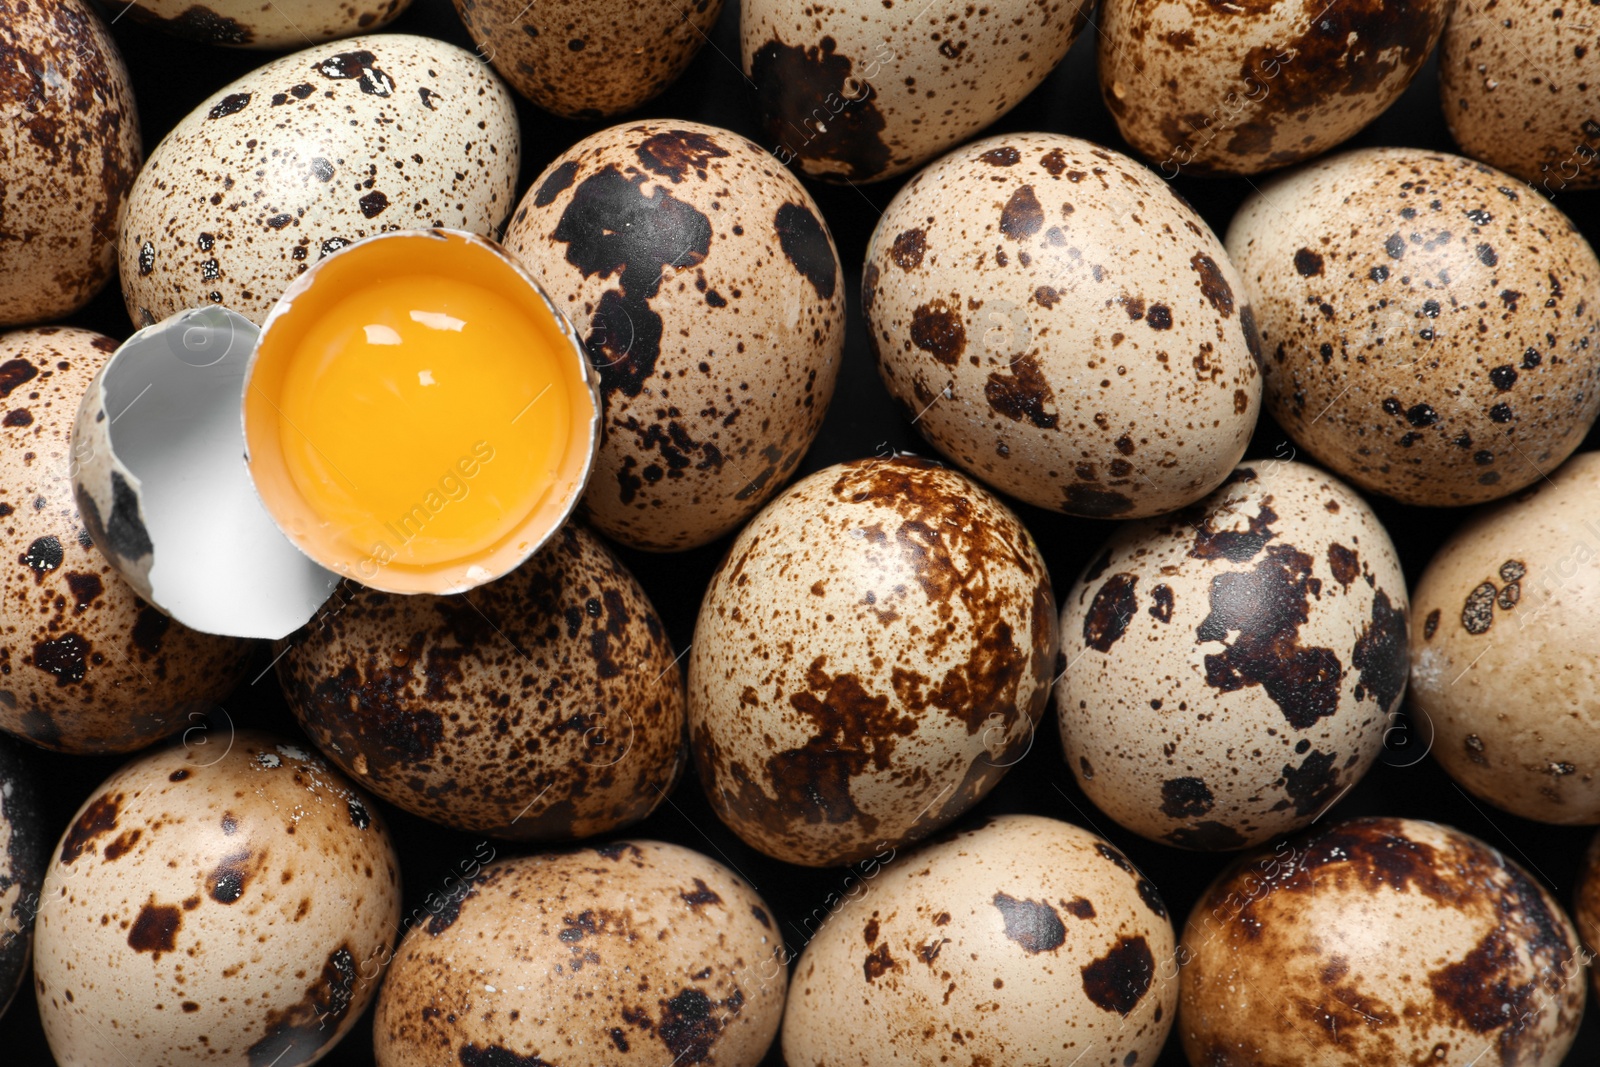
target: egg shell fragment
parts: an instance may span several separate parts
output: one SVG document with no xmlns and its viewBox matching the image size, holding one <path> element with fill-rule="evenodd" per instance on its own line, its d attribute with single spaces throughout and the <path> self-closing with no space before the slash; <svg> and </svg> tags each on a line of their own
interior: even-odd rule
<svg viewBox="0 0 1600 1067">
<path fill-rule="evenodd" d="M 980 5 L 942 7 L 924 0 L 884 0 L 877 4 L 812 5 L 804 0 L 742 0 L 740 26 L 743 71 L 757 95 L 768 146 L 778 159 L 819 180 L 856 183 L 880 180 L 905 172 L 984 129 L 1018 104 L 1062 61 L 1093 10 L 1093 0 L 996 0 Z"/>
<path fill-rule="evenodd" d="M 125 205 L 143 158 L 139 120 L 127 69 L 110 32 L 91 6 L 82 0 L 5 0 L 0 3 L 0 111 L 7 119 L 0 127 L 0 217 L 5 220 L 0 271 L 0 327 L 42 322 L 66 316 L 86 305 L 111 278 Z"/>
<path fill-rule="evenodd" d="M 1355 135 L 1399 98 L 1432 53 L 1450 8 L 1446 0 L 1311 0 L 1191 0 L 1154 4 L 1131 0 L 1103 0 L 1099 14 L 1098 67 L 1102 95 L 1124 138 L 1168 178 L 1186 174 L 1252 174 L 1311 158 Z"/>
<path fill-rule="evenodd" d="M 1545 195 L 1600 186 L 1600 80 L 1596 66 L 1600 51 L 1600 25 L 1583 6 L 1531 0 L 1456 0 L 1444 33 L 1439 69 L 1441 106 L 1451 134 L 1464 153 L 1534 184 Z"/>
<path fill-rule="evenodd" d="M 619 0 L 545 0 L 531 5 L 524 0 L 455 0 L 455 8 L 480 51 L 518 92 L 549 112 L 568 118 L 591 120 L 630 111 L 660 94 L 680 76 L 713 32 L 723 7 L 723 0 L 690 0 L 642 4 Z"/>
<path fill-rule="evenodd" d="M 1086 141 L 1057 134 L 1024 133 L 991 137 L 955 151 L 919 173 L 895 196 L 873 233 L 863 274 L 862 301 L 880 374 L 907 417 L 933 446 L 985 482 L 1030 503 L 1080 516 L 1129 518 L 1165 513 L 1214 490 L 1242 456 L 1256 422 L 1261 400 L 1253 313 L 1221 243 L 1198 215 L 1156 175 L 1132 159 Z"/>
<path fill-rule="evenodd" d="M 689 726 L 698 775 L 715 812 L 749 844 L 783 861 L 812 866 L 848 863 L 929 835 L 975 804 L 1028 752 L 1046 704 L 1057 645 L 1050 577 L 1030 535 L 1014 515 L 969 478 L 926 460 L 906 455 L 838 464 L 799 481 L 744 528 L 713 576 L 701 606 L 689 659 Z"/>
<path fill-rule="evenodd" d="M 408 811 L 455 828 L 519 839 L 566 840 L 606 832 L 643 819 L 665 798 L 686 759 L 683 681 L 670 642 L 644 590 L 596 536 L 571 522 L 538 554 L 516 571 L 465 596 L 395 595 L 347 584 L 312 625 L 282 644 L 276 668 L 289 705 L 310 737 L 341 767 L 374 792 Z"/>
<path fill-rule="evenodd" d="M 399 865 L 383 823 L 366 799 L 318 757 L 264 734 L 218 728 L 188 736 L 184 745 L 144 755 L 114 774 L 85 802 L 62 838 L 47 872 L 36 932 L 35 987 L 45 1034 L 60 1067 L 120 1062 L 291 1067 L 312 1063 L 344 1036 L 374 995 L 400 919 Z"/>
<path fill-rule="evenodd" d="M 1056 685 L 1056 704 L 1066 761 L 1088 797 L 1121 825 L 1162 843 L 1202 850 L 1241 848 L 1308 824 L 1360 780 L 1377 756 L 1405 691 L 1408 600 L 1404 578 L 1391 541 L 1368 506 L 1351 489 L 1315 468 L 1289 461 L 1248 461 L 1210 498 L 1173 516 L 1125 525 L 1079 578 L 1061 611 L 1062 670 Z"/>
<path fill-rule="evenodd" d="M 1600 690 L 1600 669 L 1595 653 L 1600 646 L 1600 452 L 1578 454 L 1525 492 L 1479 512 L 1437 550 L 1414 595 L 1416 625 L 1410 637 L 1412 717 L 1422 717 L 1435 738 L 1431 752 L 1452 777 L 1477 796 L 1525 818 L 1560 824 L 1600 824 L 1600 731 L 1595 720 L 1595 693 Z"/>
<path fill-rule="evenodd" d="M 81 517 L 74 493 L 74 474 L 96 456 L 72 450 L 72 429 L 81 398 L 118 344 L 92 331 L 66 327 L 39 327 L 0 335 L 0 576 L 0 728 L 48 749 L 74 753 L 125 752 L 140 748 L 204 716 L 241 681 L 254 645 L 247 641 L 201 634 L 175 622 L 137 596 L 92 541 L 88 525 L 107 529 L 107 539 L 131 544 L 147 538 L 126 484 L 113 495 L 113 507 L 90 524 Z"/>
<path fill-rule="evenodd" d="M 533 274 L 580 332 L 601 378 L 606 431 L 584 502 L 588 518 L 602 533 L 632 547 L 668 552 L 703 545 L 735 528 L 758 510 L 796 469 L 821 426 L 838 375 L 845 333 L 845 298 L 837 252 L 816 204 L 795 177 L 757 145 L 727 130 L 695 123 L 663 121 L 612 127 L 584 139 L 553 162 L 524 197 L 506 233 L 505 249 Z"/>
<path fill-rule="evenodd" d="M 373 1021 L 377 1067 L 432 1067 L 445 1063 L 466 1067 L 558 1063 L 563 1067 L 659 1067 L 671 1063 L 757 1067 L 777 1032 L 787 984 L 783 943 L 771 911 L 752 888 L 724 866 L 681 846 L 649 841 L 621 841 L 593 848 L 500 861 L 486 868 L 428 918 L 410 928 L 391 965 Z"/>
<path fill-rule="evenodd" d="M 1415 819 L 1359 819 L 1328 826 L 1241 859 L 1209 888 L 1188 918 L 1179 952 L 1183 965 L 1178 1030 L 1191 1064 L 1248 1063 L 1255 1067 L 1364 1067 L 1372 1064 L 1491 1063 L 1531 1067 L 1558 1067 L 1580 1029 L 1586 993 L 1585 964 L 1573 925 L 1545 888 L 1490 846 L 1455 829 Z"/>
<path fill-rule="evenodd" d="M 503 84 L 469 51 L 430 38 L 383 33 L 331 42 L 274 60 L 211 95 L 174 127 L 152 153 L 131 194 L 119 252 L 123 293 L 132 321 L 143 327 L 201 303 L 220 303 L 259 324 L 290 282 L 321 258 L 369 234 L 398 229 L 446 227 L 487 235 L 502 222 L 512 203 L 519 161 L 519 136 L 514 102 Z"/>
<path fill-rule="evenodd" d="M 208 0 L 204 6 L 189 0 L 134 0 L 125 6 L 131 19 L 184 39 L 221 46 L 258 49 L 298 47 L 380 28 L 396 18 L 409 6 L 412 0 Z"/>
<path fill-rule="evenodd" d="M 862 875 L 865 890 L 831 912 L 805 949 L 792 980 L 783 1033 L 783 1054 L 790 1067 L 871 1067 L 888 1062 L 933 1067 L 951 1062 L 1093 1067 L 1153 1064 L 1173 1023 L 1178 990 L 1174 932 L 1158 892 L 1119 851 L 1093 833 L 1064 822 L 1033 815 L 1004 815 L 903 855 L 891 854 Z"/>
<path fill-rule="evenodd" d="M 1600 262 L 1581 233 L 1561 211 L 1511 176 L 1461 157 L 1406 148 L 1360 149 L 1315 162 L 1266 184 L 1240 207 L 1226 239 L 1260 323 L 1267 409 L 1297 444 L 1360 487 L 1413 505 L 1472 505 L 1507 495 L 1535 481 L 1577 448 L 1600 410 Z"/>
<path fill-rule="evenodd" d="M 0 1018 L 4 1014 L 28 976 L 34 921 L 40 902 L 40 892 L 49 845 L 46 818 L 23 747 L 0 736 Z"/>
</svg>

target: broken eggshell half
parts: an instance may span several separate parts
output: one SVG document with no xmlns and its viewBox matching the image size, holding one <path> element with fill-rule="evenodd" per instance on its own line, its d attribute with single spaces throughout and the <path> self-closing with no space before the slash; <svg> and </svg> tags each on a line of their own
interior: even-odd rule
<svg viewBox="0 0 1600 1067">
<path fill-rule="evenodd" d="M 298 552 L 275 524 L 253 489 L 243 463 L 244 437 L 240 415 L 247 364 L 260 331 L 246 317 L 213 305 L 184 311 L 139 331 L 121 345 L 91 383 L 79 407 L 73 435 L 70 469 L 79 509 L 93 542 L 142 598 L 193 630 L 236 637 L 276 639 L 287 635 L 309 620 L 332 592 L 340 578 Z"/>
</svg>

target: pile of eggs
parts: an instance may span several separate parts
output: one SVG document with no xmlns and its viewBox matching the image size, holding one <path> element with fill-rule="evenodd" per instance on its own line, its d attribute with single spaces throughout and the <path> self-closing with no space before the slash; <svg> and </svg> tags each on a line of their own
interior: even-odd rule
<svg viewBox="0 0 1600 1067">
<path fill-rule="evenodd" d="M 833 8 L 784 0 L 626 5 L 607 0 L 118 0 L 0 0 L 0 627 L 0 1041 L 34 1063 L 298 1067 L 322 1060 L 399 1067 L 969 1064 L 1237 1067 L 1575 1062 L 1600 922 L 1600 750 L 1600 454 L 1584 450 L 1600 409 L 1600 26 L 1532 0 L 940 3 L 900 0 Z M 130 335 L 188 346 L 192 308 L 227 309 L 250 337 L 309 271 L 371 237 L 422 229 L 476 234 L 535 283 L 589 358 L 601 423 L 580 506 L 525 563 L 469 591 L 403 593 L 345 579 L 305 626 L 270 644 L 181 624 L 127 563 L 161 554 L 163 500 L 104 451 L 112 421 L 164 433 L 133 401 L 110 411 L 102 372 Z M 1351 141 L 1402 100 L 1435 53 L 1446 150 Z M 181 98 L 188 113 L 154 130 L 135 98 Z M 1098 80 L 1104 111 L 1037 101 Z M 272 562 L 236 552 L 236 568 L 270 587 Z"/>
</svg>

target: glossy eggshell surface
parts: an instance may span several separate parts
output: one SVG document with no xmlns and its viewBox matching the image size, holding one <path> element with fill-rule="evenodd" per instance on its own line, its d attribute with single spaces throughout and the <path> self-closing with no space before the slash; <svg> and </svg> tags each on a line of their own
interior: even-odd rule
<svg viewBox="0 0 1600 1067">
<path fill-rule="evenodd" d="M 1600 26 L 1586 6 L 1536 0 L 1457 0 L 1444 33 L 1440 64 L 1440 94 L 1443 113 L 1452 136 L 1464 153 L 1534 184 L 1548 195 L 1600 185 L 1600 78 L 1595 67 L 1600 51 Z"/>
<path fill-rule="evenodd" d="M 396 595 L 346 584 L 308 627 L 286 641 L 277 668 L 288 702 L 309 736 L 341 767 L 374 792 L 408 811 L 458 829 L 522 839 L 561 840 L 607 832 L 647 816 L 670 790 L 685 754 L 683 680 L 656 611 L 631 575 L 593 534 L 570 523 L 527 564 L 467 596 Z"/>
<path fill-rule="evenodd" d="M 916 851 L 891 855 L 863 869 L 863 891 L 845 900 L 810 941 L 793 977 L 784 1028 L 783 1051 L 788 1067 L 874 1067 L 886 1063 L 937 1067 L 951 1062 L 1091 1067 L 1153 1064 L 1173 1023 L 1178 989 L 1173 927 L 1158 893 L 1120 852 L 1086 829 L 1035 815 L 1005 815 Z"/>
<path fill-rule="evenodd" d="M 74 327 L 43 327 L 0 334 L 0 729 L 47 748 L 73 753 L 124 752 L 139 748 L 204 716 L 240 682 L 253 646 L 247 641 L 202 634 L 182 626 L 138 598 L 91 541 L 88 525 L 134 540 L 145 536 L 137 513 L 119 508 L 86 524 L 75 500 L 71 471 L 86 457 L 72 457 L 71 433 L 81 397 L 117 345 L 110 338 Z M 132 493 L 118 499 L 130 505 Z"/>
<path fill-rule="evenodd" d="M 1557 465 L 1581 443 L 1600 406 L 1600 263 L 1580 232 L 1556 207 L 1515 178 L 1464 158 L 1404 148 L 1361 149 L 1318 161 L 1268 184 L 1244 203 L 1230 226 L 1226 242 L 1256 309 L 1265 367 L 1266 408 L 1299 445 L 1357 486 L 1412 504 L 1441 506 L 1479 503 L 1515 492 Z"/>
<path fill-rule="evenodd" d="M 401 916 L 398 864 L 383 824 L 367 801 L 319 758 L 264 734 L 213 729 L 185 745 L 144 755 L 112 776 L 85 802 L 62 838 L 47 873 L 35 937 L 35 987 L 45 1032 L 60 1067 L 128 1062 L 179 1067 L 192 1064 L 293 1067 L 312 1063 L 348 1030 L 371 999 Z"/>
<path fill-rule="evenodd" d="M 186 40 L 221 46 L 267 49 L 293 48 L 377 29 L 394 19 L 409 6 L 411 0 L 207 0 L 203 6 L 190 0 L 132 0 L 129 17 Z"/>
<path fill-rule="evenodd" d="M 388 230 L 441 226 L 487 234 L 501 223 L 512 205 L 519 161 L 517 117 L 511 95 L 481 60 L 461 48 L 424 37 L 388 33 L 330 42 L 273 61 L 216 92 L 176 125 L 153 151 L 130 197 L 120 248 L 121 277 L 128 314 L 141 327 L 189 307 L 218 302 L 259 324 L 290 282 L 323 257 L 362 237 Z"/>
<path fill-rule="evenodd" d="M 1244 453 L 1259 412 L 1261 381 L 1255 359 L 1253 316 L 1220 241 L 1156 174 L 1127 157 L 1076 138 L 1052 134 L 1013 134 L 986 139 L 953 152 L 917 175 L 897 194 L 873 233 L 861 283 L 870 339 L 885 385 L 925 438 L 947 456 L 994 487 L 1037 505 L 1082 516 L 1127 518 L 1157 514 L 1191 503 L 1216 487 Z"/>
<path fill-rule="evenodd" d="M 1032 538 L 1011 511 L 963 475 L 913 456 L 855 461 L 821 470 L 789 488 L 740 533 L 706 590 L 689 659 L 689 719 L 693 753 L 703 787 L 716 813 L 750 845 L 778 859 L 816 867 L 847 863 L 928 835 L 974 805 L 1028 752 L 1048 698 L 1056 640 L 1050 579 Z"/>
<path fill-rule="evenodd" d="M 817 4 L 801 0 L 742 0 L 740 25 L 743 68 L 759 104 L 767 145 L 778 159 L 815 179 L 855 183 L 889 178 L 921 164 L 993 123 L 1028 95 L 1062 61 L 1090 14 L 1094 0 L 993 0 L 987 4 L 945 7 L 922 0 L 884 0 L 870 4 Z"/>
<path fill-rule="evenodd" d="M 724 1067 L 756 1067 L 777 1033 L 787 984 L 782 935 L 774 928 L 774 916 L 754 890 L 728 869 L 689 848 L 649 841 L 625 841 L 566 853 L 549 853 L 491 864 L 426 921 L 412 927 L 395 955 L 374 1015 L 374 1046 L 378 1067 L 410 1067 L 560 1064 L 564 1067 L 656 1067 L 680 1063 Z"/>
<path fill-rule="evenodd" d="M 1416 624 L 1411 635 L 1411 713 L 1433 732 L 1433 755 L 1459 783 L 1481 798 L 1524 817 L 1553 823 L 1600 824 L 1600 732 L 1595 721 L 1595 693 L 1600 687 L 1600 565 L 1600 452 L 1580 453 L 1528 490 L 1479 513 L 1438 550 L 1418 585 L 1414 598 Z"/>
<path fill-rule="evenodd" d="M 40 892 L 48 848 L 46 817 L 40 803 L 35 777 L 30 771 L 23 747 L 0 737 L 0 1017 L 4 1013 L 28 976 L 34 919 L 40 903 Z"/>
<path fill-rule="evenodd" d="M 455 8 L 483 54 L 518 92 L 550 112 L 570 118 L 593 119 L 628 111 L 660 94 L 680 76 L 713 31 L 723 6 L 723 0 L 687 0 L 683 3 L 634 3 L 629 0 L 545 0 L 531 4 L 523 0 L 455 0 Z"/>
<path fill-rule="evenodd" d="M 1396 819 L 1360 819 L 1327 827 L 1240 860 L 1202 895 L 1183 930 L 1179 1034 L 1191 1064 L 1248 1063 L 1255 1067 L 1363 1067 L 1374 1064 L 1514 1064 L 1518 1067 L 1558 1067 L 1582 1020 L 1586 990 L 1580 946 L 1571 922 L 1546 890 L 1515 864 L 1476 838 L 1435 823 Z"/>
<path fill-rule="evenodd" d="M 1360 779 L 1373 762 L 1405 690 L 1408 594 L 1390 539 L 1366 504 L 1344 484 L 1305 464 L 1267 460 L 1241 464 L 1224 487 L 1191 510 L 1121 528 L 1068 594 L 1061 620 L 1063 671 L 1056 685 L 1056 704 L 1067 763 L 1090 799 L 1123 826 L 1162 843 L 1197 849 L 1241 848 L 1308 824 Z"/>
<path fill-rule="evenodd" d="M 0 218 L 5 219 L 4 255 L 0 257 L 0 326 L 48 321 L 79 310 L 103 287 L 114 271 L 117 236 L 126 201 L 142 159 L 140 126 L 126 67 L 109 30 L 86 0 L 0 0 L 0 51 L 6 72 L 0 79 L 0 180 Z"/>
<path fill-rule="evenodd" d="M 687 121 L 615 126 L 584 139 L 555 160 L 524 197 L 506 235 L 505 248 L 535 276 L 580 332 L 601 377 L 606 434 L 584 500 L 587 517 L 604 534 L 633 547 L 662 551 L 696 547 L 730 531 L 754 514 L 794 471 L 821 427 L 839 369 L 845 334 L 845 296 L 837 254 L 815 203 L 793 175 L 755 143 L 726 130 Z"/>
<path fill-rule="evenodd" d="M 1244 0 L 1238 3 L 1191 0 L 1154 4 L 1131 0 L 1105 0 L 1100 9 L 1099 74 L 1103 98 L 1124 138 L 1168 177 L 1184 174 L 1252 174 L 1308 159 L 1353 136 L 1400 97 L 1432 52 L 1450 7 L 1444 0 L 1290 0 Z"/>
</svg>

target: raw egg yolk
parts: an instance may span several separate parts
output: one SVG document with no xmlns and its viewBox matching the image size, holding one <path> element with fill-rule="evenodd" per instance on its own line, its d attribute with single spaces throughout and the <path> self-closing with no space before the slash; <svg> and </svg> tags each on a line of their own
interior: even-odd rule
<svg viewBox="0 0 1600 1067">
<path fill-rule="evenodd" d="M 478 584 L 513 567 L 564 520 L 581 490 L 595 447 L 596 408 L 581 348 L 535 287 L 491 245 L 448 233 L 416 231 L 362 241 L 320 264 L 274 309 L 261 336 L 245 397 L 246 434 L 252 473 L 263 500 L 284 531 L 316 561 L 369 585 L 392 590 L 442 592 Z"/>
</svg>

